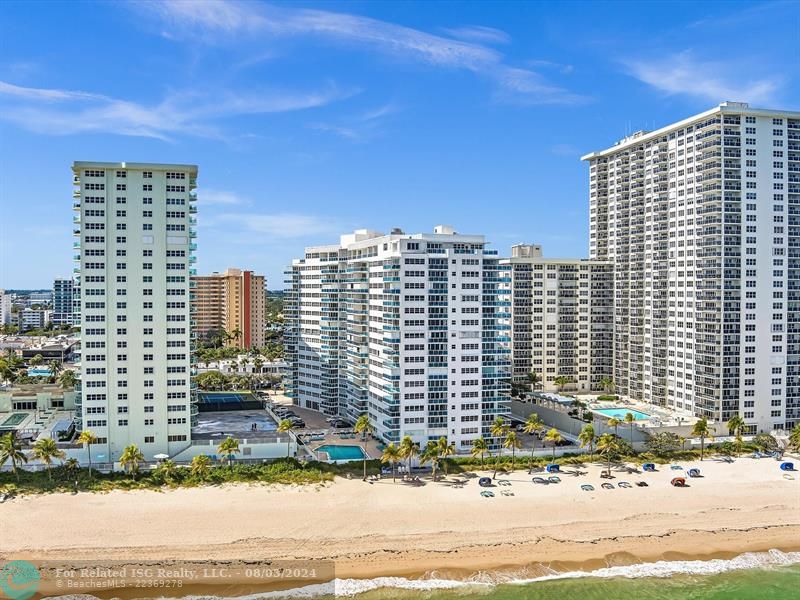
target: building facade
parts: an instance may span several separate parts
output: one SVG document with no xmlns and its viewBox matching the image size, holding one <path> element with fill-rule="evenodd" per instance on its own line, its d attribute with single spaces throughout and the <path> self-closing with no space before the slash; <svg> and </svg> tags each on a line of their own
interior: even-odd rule
<svg viewBox="0 0 800 600">
<path fill-rule="evenodd" d="M 75 162 L 73 168 L 76 250 L 76 279 L 80 287 L 81 351 L 81 389 L 79 426 L 99 437 L 94 455 L 102 462 L 117 461 L 125 446 L 135 443 L 149 460 L 159 453 L 173 455 L 189 446 L 192 416 L 196 410 L 190 378 L 192 370 L 191 348 L 190 278 L 194 256 L 197 166 L 129 163 Z"/>
<path fill-rule="evenodd" d="M 639 132 L 602 151 L 583 156 L 590 166 L 590 258 L 614 264 L 614 380 L 620 394 L 723 422 L 740 414 L 753 432 L 793 427 L 800 419 L 800 163 L 800 113 L 749 108 L 746 103 L 728 103 L 653 132 Z"/>
<path fill-rule="evenodd" d="M 289 392 L 296 404 L 353 421 L 365 412 L 382 440 L 395 443 L 407 435 L 422 444 L 444 436 L 461 452 L 468 452 L 474 440 L 482 436 L 495 445 L 489 430 L 494 418 L 509 415 L 510 365 L 510 290 L 500 288 L 509 281 L 508 266 L 500 264 L 495 251 L 488 250 L 483 236 L 458 234 L 446 226 L 437 226 L 432 234 L 408 235 L 397 229 L 388 235 L 362 229 L 342 237 L 339 245 L 308 247 L 304 258 L 295 260 L 287 274 L 287 361 L 289 365 Z"/>
<path fill-rule="evenodd" d="M 61 326 L 69 326 L 74 324 L 73 317 L 73 280 L 70 278 L 57 278 L 54 280 L 53 295 L 53 310 L 51 319 L 54 325 Z"/>
<path fill-rule="evenodd" d="M 4 290 L 0 288 L 0 326 L 12 324 L 12 300 L 11 295 Z"/>
<path fill-rule="evenodd" d="M 31 329 L 39 329 L 44 328 L 51 322 L 52 316 L 52 311 L 43 309 L 24 308 L 17 313 L 18 324 L 20 331 L 27 331 Z"/>
<path fill-rule="evenodd" d="M 613 268 L 610 262 L 575 259 L 543 258 L 541 246 L 519 244 L 512 246 L 511 258 L 500 260 L 501 264 L 510 266 L 510 282 L 503 284 L 503 289 L 510 290 L 512 302 L 512 382 L 521 386 L 530 385 L 530 373 L 536 374 L 539 388 L 545 390 L 596 391 L 601 389 L 601 380 L 612 377 L 613 319 Z M 569 383 L 556 382 L 564 377 Z"/>
<path fill-rule="evenodd" d="M 194 291 L 192 300 L 195 319 L 195 332 L 201 340 L 217 334 L 227 333 L 225 346 L 251 349 L 265 346 L 266 286 L 265 277 L 246 270 L 228 269 L 224 272 L 192 277 Z"/>
</svg>

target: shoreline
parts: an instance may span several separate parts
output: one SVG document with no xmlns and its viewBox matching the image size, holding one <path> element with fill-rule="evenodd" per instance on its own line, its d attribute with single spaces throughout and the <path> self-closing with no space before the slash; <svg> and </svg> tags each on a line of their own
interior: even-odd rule
<svg viewBox="0 0 800 600">
<path fill-rule="evenodd" d="M 510 485 L 494 485 L 495 498 L 481 497 L 477 473 L 452 475 L 445 480 L 414 485 L 384 480 L 373 484 L 340 478 L 323 486 L 234 485 L 155 491 L 117 491 L 101 494 L 27 496 L 0 505 L 0 521 L 4 526 L 0 559 L 48 560 L 62 565 L 114 563 L 132 565 L 225 565 L 247 570 L 266 562 L 280 566 L 317 564 L 328 574 L 311 581 L 302 577 L 279 581 L 249 578 L 193 583 L 180 590 L 116 589 L 99 597 L 185 596 L 188 590 L 227 596 L 299 587 L 327 579 L 371 579 L 379 577 L 470 579 L 514 577 L 531 578 L 548 574 L 665 561 L 729 559 L 748 552 L 800 551 L 800 481 L 784 479 L 774 462 L 742 458 L 733 463 L 713 461 L 685 463 L 682 468 L 699 467 L 705 477 L 690 480 L 688 488 L 673 488 L 669 483 L 676 472 L 664 466 L 656 473 L 629 473 L 616 469 L 614 482 L 648 481 L 648 487 L 600 489 L 602 464 L 583 465 L 580 472 L 564 470 L 559 484 L 536 485 L 524 470 L 498 476 Z M 580 484 L 594 484 L 595 491 L 581 491 Z"/>
</svg>

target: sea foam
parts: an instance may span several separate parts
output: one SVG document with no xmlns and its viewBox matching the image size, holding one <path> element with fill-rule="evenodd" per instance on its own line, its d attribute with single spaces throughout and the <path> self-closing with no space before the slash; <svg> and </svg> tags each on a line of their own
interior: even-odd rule
<svg viewBox="0 0 800 600">
<path fill-rule="evenodd" d="M 302 599 L 324 596 L 337 596 L 352 597 L 377 589 L 399 589 L 425 591 L 453 589 L 468 587 L 482 587 L 489 589 L 497 585 L 522 585 L 561 579 L 594 578 L 625 578 L 670 577 L 676 575 L 711 575 L 733 571 L 751 569 L 763 569 L 800 564 L 800 552 L 784 552 L 775 549 L 760 553 L 745 553 L 730 559 L 671 561 L 662 561 L 601 568 L 590 571 L 553 572 L 532 578 L 500 572 L 483 572 L 465 580 L 442 579 L 434 575 L 417 579 L 398 577 L 379 577 L 371 579 L 336 579 L 327 583 L 310 585 L 287 590 L 258 593 L 239 597 L 239 600 Z M 208 600 L 211 596 L 188 596 L 182 600 Z"/>
</svg>

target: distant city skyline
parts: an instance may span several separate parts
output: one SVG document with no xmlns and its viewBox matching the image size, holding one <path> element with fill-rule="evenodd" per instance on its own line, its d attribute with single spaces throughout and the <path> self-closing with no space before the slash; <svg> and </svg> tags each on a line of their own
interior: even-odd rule
<svg viewBox="0 0 800 600">
<path fill-rule="evenodd" d="M 658 128 L 730 100 L 768 108 L 798 109 L 797 29 L 798 3 L 645 4 L 632 11 L 626 3 L 294 3 L 172 2 L 50 3 L 45 14 L 27 2 L 4 2 L 0 8 L 0 33 L 5 43 L 0 65 L 0 289 L 50 289 L 55 278 L 72 274 L 70 164 L 78 159 L 198 164 L 198 274 L 238 267 L 266 274 L 269 290 L 283 289 L 283 269 L 307 246 L 338 242 L 338 232 L 356 229 L 426 231 L 443 222 L 465 234 L 481 234 L 505 257 L 514 243 L 541 243 L 546 257 L 588 257 L 588 169 L 579 157 L 637 130 Z"/>
</svg>

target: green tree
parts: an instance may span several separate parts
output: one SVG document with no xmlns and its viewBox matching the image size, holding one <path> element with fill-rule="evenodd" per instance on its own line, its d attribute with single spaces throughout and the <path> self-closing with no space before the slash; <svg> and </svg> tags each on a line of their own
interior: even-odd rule
<svg viewBox="0 0 800 600">
<path fill-rule="evenodd" d="M 610 376 L 604 376 L 600 381 L 600 385 L 602 390 L 607 393 L 612 393 L 615 389 L 615 384 L 613 380 Z"/>
<path fill-rule="evenodd" d="M 593 447 L 595 439 L 595 431 L 593 425 L 590 423 L 584 426 L 581 431 L 578 437 L 580 444 L 581 449 L 588 446 L 590 451 L 590 460 L 593 460 Z"/>
<path fill-rule="evenodd" d="M 399 452 L 400 457 L 407 462 L 407 471 L 410 476 L 413 458 L 419 454 L 419 445 L 413 441 L 413 440 L 409 435 L 403 437 L 400 443 Z"/>
<path fill-rule="evenodd" d="M 206 455 L 197 455 L 192 458 L 190 469 L 191 474 L 201 480 L 201 481 L 206 479 L 210 473 L 211 467 L 211 459 Z"/>
<path fill-rule="evenodd" d="M 531 413 L 528 417 L 524 426 L 523 431 L 528 434 L 532 434 L 532 444 L 529 462 L 529 469 L 528 474 L 532 474 L 534 454 L 536 446 L 536 441 L 539 432 L 540 432 L 546 427 L 537 413 Z"/>
<path fill-rule="evenodd" d="M 177 467 L 174 461 L 168 459 L 161 462 L 154 471 L 154 474 L 159 478 L 165 482 L 172 482 L 177 472 Z"/>
<path fill-rule="evenodd" d="M 35 367 L 40 365 L 44 362 L 44 358 L 41 354 L 37 354 L 30 359 L 29 358 L 28 364 L 31 366 Z"/>
<path fill-rule="evenodd" d="M 563 391 L 566 386 L 572 383 L 572 378 L 568 376 L 560 375 L 553 380 L 559 393 Z"/>
<path fill-rule="evenodd" d="M 75 388 L 78 383 L 78 378 L 73 370 L 65 369 L 64 368 L 58 377 L 58 383 L 61 388 L 65 390 L 70 390 Z"/>
<path fill-rule="evenodd" d="M 800 452 L 800 425 L 796 425 L 792 430 L 789 439 L 790 444 L 795 451 L 796 452 Z"/>
<path fill-rule="evenodd" d="M 541 382 L 541 378 L 537 372 L 531 371 L 528 375 L 528 379 L 530 386 L 532 392 L 536 390 L 540 386 Z"/>
<path fill-rule="evenodd" d="M 707 419 L 704 416 L 695 423 L 692 429 L 692 435 L 700 437 L 701 443 L 701 461 L 703 460 L 704 454 L 704 448 L 706 437 L 713 440 L 713 436 L 708 425 Z"/>
<path fill-rule="evenodd" d="M 683 439 L 676 434 L 671 432 L 663 432 L 649 435 L 645 443 L 647 450 L 657 456 L 663 457 L 673 453 L 681 447 L 681 440 Z"/>
<path fill-rule="evenodd" d="M 606 433 L 601 435 L 597 442 L 597 447 L 598 451 L 601 455 L 606 457 L 607 463 L 607 471 L 610 476 L 611 469 L 611 461 L 614 455 L 616 455 L 619 451 L 618 438 L 612 434 Z"/>
<path fill-rule="evenodd" d="M 629 442 L 632 448 L 633 444 L 632 437 L 633 427 L 635 420 L 634 416 L 631 412 L 627 412 L 624 417 L 624 422 L 628 424 L 629 428 Z"/>
<path fill-rule="evenodd" d="M 19 464 L 27 463 L 28 458 L 22 450 L 22 446 L 12 431 L 0 437 L 0 467 L 4 466 L 7 462 L 11 462 L 13 472 L 18 482 L 19 480 L 19 474 L 17 468 Z"/>
<path fill-rule="evenodd" d="M 617 436 L 618 434 L 617 435 L 618 426 L 622 423 L 619 419 L 615 417 L 612 417 L 608 419 L 607 423 L 608 427 L 613 427 L 614 429 L 614 435 Z"/>
<path fill-rule="evenodd" d="M 40 438 L 34 443 L 33 447 L 32 456 L 46 465 L 49 480 L 52 480 L 51 465 L 54 459 L 62 459 L 66 456 L 64 452 L 57 447 L 56 441 L 51 438 Z"/>
<path fill-rule="evenodd" d="M 48 368 L 51 373 L 51 375 L 54 379 L 57 378 L 62 369 L 61 363 L 57 360 L 52 360 L 48 362 Z"/>
<path fill-rule="evenodd" d="M 294 428 L 293 422 L 288 419 L 282 419 L 278 425 L 277 431 L 281 433 L 287 433 L 287 459 L 290 455 L 291 433 Z"/>
<path fill-rule="evenodd" d="M 91 447 L 94 443 L 95 445 L 98 441 L 98 437 L 90 430 L 83 430 L 77 439 L 77 443 L 85 445 L 88 453 L 88 457 L 89 477 L 92 478 L 92 470 Z"/>
<path fill-rule="evenodd" d="M 437 444 L 439 451 L 439 455 L 442 461 L 445 477 L 448 475 L 448 464 L 447 457 L 456 453 L 455 444 L 453 443 L 448 443 L 447 437 L 441 436 L 438 441 Z"/>
<path fill-rule="evenodd" d="M 752 441 L 755 446 L 764 452 L 775 452 L 778 448 L 778 444 L 776 439 L 772 435 L 768 434 L 759 434 L 754 437 Z"/>
<path fill-rule="evenodd" d="M 392 441 L 384 449 L 381 458 L 381 463 L 391 463 L 393 483 L 396 482 L 396 464 L 401 461 L 400 450 Z"/>
<path fill-rule="evenodd" d="M 481 461 L 481 469 L 484 465 L 484 457 L 487 452 L 489 452 L 489 448 L 488 445 L 483 437 L 479 437 L 473 441 L 471 452 L 472 457 L 479 457 Z"/>
<path fill-rule="evenodd" d="M 240 452 L 239 441 L 230 436 L 219 444 L 217 450 L 220 455 L 226 457 L 228 462 L 228 466 L 232 468 L 234 455 Z"/>
<path fill-rule="evenodd" d="M 132 479 L 135 479 L 136 475 L 139 471 L 140 465 L 144 460 L 144 455 L 135 444 L 130 444 L 124 448 L 119 461 L 125 471 L 131 475 Z"/>
<path fill-rule="evenodd" d="M 71 457 L 66 459 L 63 463 L 63 467 L 67 474 L 71 476 L 75 474 L 79 470 L 80 466 L 79 461 L 75 458 Z"/>
<path fill-rule="evenodd" d="M 735 415 L 728 421 L 727 425 L 728 431 L 735 436 L 736 455 L 738 456 L 741 452 L 741 447 L 743 442 L 742 438 L 742 434 L 746 424 L 743 418 L 739 415 Z"/>
<path fill-rule="evenodd" d="M 426 464 L 430 462 L 432 466 L 432 478 L 435 483 L 436 481 L 436 475 L 439 459 L 439 447 L 437 442 L 429 441 L 426 446 L 420 457 L 421 464 Z"/>
<path fill-rule="evenodd" d="M 551 428 L 546 434 L 544 440 L 552 444 L 553 456 L 553 460 L 555 460 L 555 453 L 556 447 L 559 443 L 563 441 L 563 438 L 559 431 L 555 428 Z"/>
<path fill-rule="evenodd" d="M 516 450 L 522 448 L 522 442 L 518 438 L 517 431 L 511 430 L 506 433 L 505 438 L 503 443 L 503 447 L 511 449 L 512 455 L 512 472 L 515 467 L 515 454 Z"/>
<path fill-rule="evenodd" d="M 369 420 L 369 416 L 365 413 L 358 417 L 354 426 L 354 432 L 361 435 L 362 439 L 363 461 L 363 480 L 367 479 L 366 464 L 367 455 L 366 450 L 366 440 L 367 434 L 373 432 L 373 427 Z"/>
</svg>

